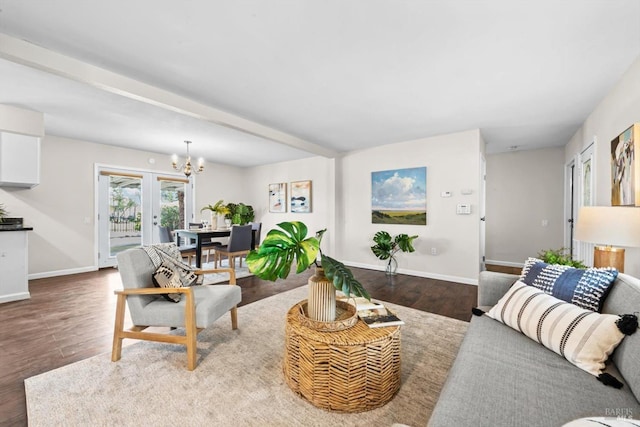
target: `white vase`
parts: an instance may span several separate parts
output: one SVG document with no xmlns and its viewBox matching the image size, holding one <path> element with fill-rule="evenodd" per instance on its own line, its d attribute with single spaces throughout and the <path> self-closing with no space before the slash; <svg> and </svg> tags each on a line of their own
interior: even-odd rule
<svg viewBox="0 0 640 427">
<path fill-rule="evenodd" d="M 315 274 L 309 278 L 308 282 L 309 286 L 308 303 L 308 315 L 311 320 L 325 322 L 332 322 L 336 320 L 336 290 L 333 284 L 324 274 L 324 270 L 318 266 Z"/>
<path fill-rule="evenodd" d="M 210 227 L 212 230 L 216 230 L 217 228 L 218 218 L 218 214 L 212 211 L 211 212 L 211 220 Z"/>
</svg>

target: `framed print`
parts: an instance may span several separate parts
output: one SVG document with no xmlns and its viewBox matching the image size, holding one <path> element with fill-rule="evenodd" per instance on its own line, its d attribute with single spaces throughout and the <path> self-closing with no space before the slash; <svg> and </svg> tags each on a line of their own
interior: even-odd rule
<svg viewBox="0 0 640 427">
<path fill-rule="evenodd" d="M 269 184 L 269 212 L 276 213 L 286 213 L 287 209 L 287 197 L 286 193 L 287 185 L 286 183 L 277 183 L 273 184 Z"/>
<path fill-rule="evenodd" d="M 418 168 L 396 169 L 371 173 L 371 185 L 372 191 L 371 200 L 372 212 L 371 210 L 372 223 L 383 224 L 394 224 L 427 225 L 426 184 L 426 167 L 416 167 Z"/>
<path fill-rule="evenodd" d="M 640 159 L 635 154 L 635 144 L 640 137 L 640 124 L 636 123 L 627 129 L 617 137 L 611 141 L 611 206 L 640 206 L 640 195 L 636 193 L 640 192 L 640 169 L 638 163 Z"/>
<path fill-rule="evenodd" d="M 301 181 L 291 182 L 290 187 L 290 212 L 295 213 L 311 213 L 311 180 L 306 181 Z"/>
</svg>

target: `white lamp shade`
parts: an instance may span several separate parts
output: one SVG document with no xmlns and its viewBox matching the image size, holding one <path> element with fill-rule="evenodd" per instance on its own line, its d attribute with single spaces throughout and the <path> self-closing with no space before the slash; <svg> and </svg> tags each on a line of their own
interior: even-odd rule
<svg viewBox="0 0 640 427">
<path fill-rule="evenodd" d="M 575 239 L 582 241 L 604 245 L 613 246 L 640 247 L 640 208 L 632 207 L 616 207 L 593 206 L 580 208 L 575 231 Z"/>
</svg>

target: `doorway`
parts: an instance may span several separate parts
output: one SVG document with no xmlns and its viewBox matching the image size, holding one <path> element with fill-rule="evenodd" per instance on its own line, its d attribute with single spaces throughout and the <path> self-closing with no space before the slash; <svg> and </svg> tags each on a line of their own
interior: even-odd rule
<svg viewBox="0 0 640 427">
<path fill-rule="evenodd" d="M 117 254 L 127 249 L 160 242 L 160 226 L 168 227 L 172 230 L 183 228 L 193 216 L 193 184 L 181 175 L 162 174 L 146 171 L 99 166 L 97 171 L 98 207 L 98 268 L 115 266 Z"/>
</svg>

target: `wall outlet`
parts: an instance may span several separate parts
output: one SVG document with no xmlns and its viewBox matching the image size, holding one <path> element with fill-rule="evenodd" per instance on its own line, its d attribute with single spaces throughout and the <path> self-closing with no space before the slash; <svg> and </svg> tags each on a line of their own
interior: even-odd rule
<svg viewBox="0 0 640 427">
<path fill-rule="evenodd" d="M 437 249 L 436 247 L 432 247 L 431 250 L 431 255 L 437 255 Z"/>
</svg>

